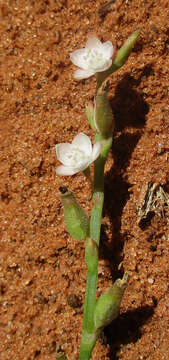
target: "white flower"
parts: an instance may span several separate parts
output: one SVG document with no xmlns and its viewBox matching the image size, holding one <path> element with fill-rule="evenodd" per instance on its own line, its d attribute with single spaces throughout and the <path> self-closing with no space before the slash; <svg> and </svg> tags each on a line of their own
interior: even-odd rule
<svg viewBox="0 0 169 360">
<path fill-rule="evenodd" d="M 59 166 L 56 170 L 56 174 L 64 176 L 69 175 L 73 175 L 80 171 L 82 171 L 86 169 L 90 164 L 96 160 L 100 153 L 101 149 L 101 144 L 100 142 L 96 142 L 92 149 L 92 145 L 89 137 L 83 133 L 79 133 L 73 140 L 71 144 L 67 143 L 61 143 L 56 145 L 56 154 L 58 159 L 63 165 Z"/>
<path fill-rule="evenodd" d="M 78 66 L 80 69 L 77 70 L 74 74 L 75 79 L 78 80 L 84 79 L 89 77 L 93 75 L 98 72 L 102 72 L 108 69 L 112 64 L 112 56 L 114 52 L 114 48 L 111 42 L 110 41 L 106 41 L 106 42 L 102 44 L 100 40 L 94 36 L 90 36 L 86 44 L 86 47 L 82 49 L 76 50 L 70 54 L 70 58 L 74 65 Z"/>
</svg>

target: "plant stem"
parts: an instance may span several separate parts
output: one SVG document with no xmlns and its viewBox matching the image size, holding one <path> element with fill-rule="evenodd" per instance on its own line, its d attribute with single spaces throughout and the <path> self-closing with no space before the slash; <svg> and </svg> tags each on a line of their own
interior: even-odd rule
<svg viewBox="0 0 169 360">
<path fill-rule="evenodd" d="M 101 156 L 96 160 L 95 165 L 94 185 L 93 200 L 93 205 L 91 217 L 90 222 L 90 236 L 96 243 L 99 247 L 100 237 L 101 221 L 102 217 L 102 213 L 104 198 L 104 180 L 103 182 L 104 168 L 105 161 Z"/>
<path fill-rule="evenodd" d="M 98 278 L 97 271 L 98 266 L 96 265 L 92 272 L 88 267 L 86 290 L 84 309 L 83 326 L 81 344 L 79 360 L 89 360 L 90 358 L 91 353 L 96 341 L 96 336 L 94 333 L 94 313 L 96 300 L 97 278 Z M 98 257 L 97 255 L 97 259 L 98 261 Z"/>
<path fill-rule="evenodd" d="M 96 337 L 95 335 L 92 339 L 92 333 L 91 336 L 91 340 L 90 342 L 86 341 L 85 342 L 85 338 L 87 340 L 88 339 L 88 335 L 84 333 L 82 333 L 82 340 L 81 344 L 79 360 L 90 360 L 91 354 L 94 346 L 96 342 Z"/>
<path fill-rule="evenodd" d="M 91 355 L 92 350 L 95 344 L 97 339 L 97 335 L 94 331 L 94 315 L 96 300 L 96 295 L 98 275 L 98 250 L 100 238 L 100 233 L 102 213 L 104 198 L 104 165 L 107 158 L 108 152 L 111 146 L 112 142 L 112 138 L 105 140 L 102 139 L 102 150 L 99 158 L 95 162 L 94 186 L 93 199 L 93 205 L 90 223 L 90 239 L 87 239 L 86 243 L 85 254 L 85 258 L 87 265 L 88 272 L 87 273 L 87 279 L 85 300 L 84 307 L 84 312 L 83 325 L 81 345 L 80 352 L 79 360 L 89 360 Z M 96 139 L 97 139 L 98 135 L 97 134 Z"/>
<path fill-rule="evenodd" d="M 90 359 L 90 355 L 94 345 L 96 341 L 96 336 L 94 333 L 94 314 L 96 299 L 97 280 L 98 276 L 97 272 L 98 264 L 98 248 L 96 244 L 92 239 L 88 238 L 86 241 L 85 254 L 85 258 L 87 265 L 88 270 L 87 274 L 86 295 L 85 294 L 84 312 L 83 325 L 82 336 L 79 360 L 86 360 Z"/>
<path fill-rule="evenodd" d="M 91 217 L 90 222 L 90 237 L 95 241 L 99 248 L 100 237 L 101 221 L 102 217 L 102 213 L 104 198 L 104 166 L 110 149 L 112 144 L 112 136 L 111 138 L 104 140 L 102 140 L 102 145 L 103 143 L 102 150 L 100 156 L 95 162 L 94 186 L 93 201 L 93 205 Z"/>
</svg>

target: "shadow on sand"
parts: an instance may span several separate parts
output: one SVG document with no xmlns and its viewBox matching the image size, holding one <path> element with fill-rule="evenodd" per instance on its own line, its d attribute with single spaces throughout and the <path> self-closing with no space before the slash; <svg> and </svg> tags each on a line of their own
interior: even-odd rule
<svg viewBox="0 0 169 360">
<path fill-rule="evenodd" d="M 122 273 L 118 270 L 118 266 L 122 259 L 121 256 L 124 243 L 131 235 L 128 233 L 125 234 L 121 232 L 121 218 L 125 205 L 129 198 L 129 189 L 133 186 L 128 181 L 125 171 L 129 165 L 132 154 L 139 140 L 143 133 L 146 120 L 146 116 L 149 110 L 149 106 L 144 99 L 142 94 L 135 90 L 135 87 L 139 85 L 143 77 L 149 77 L 153 72 L 152 64 L 147 64 L 137 79 L 128 74 L 119 82 L 115 90 L 115 96 L 111 101 L 111 105 L 113 110 L 115 122 L 115 129 L 112 150 L 114 161 L 114 165 L 110 171 L 105 174 L 105 197 L 104 210 L 103 214 L 109 217 L 112 233 L 112 237 L 111 241 L 107 239 L 106 232 L 106 224 L 102 225 L 101 236 L 101 244 L 100 255 L 110 260 L 113 268 L 112 277 L 113 281 L 118 277 L 122 277 Z M 110 360 L 118 360 L 118 352 L 121 344 L 128 344 L 131 342 L 136 342 L 141 336 L 141 327 L 154 313 L 155 302 L 153 307 L 145 306 L 122 313 L 117 319 L 104 330 L 110 349 Z"/>
</svg>

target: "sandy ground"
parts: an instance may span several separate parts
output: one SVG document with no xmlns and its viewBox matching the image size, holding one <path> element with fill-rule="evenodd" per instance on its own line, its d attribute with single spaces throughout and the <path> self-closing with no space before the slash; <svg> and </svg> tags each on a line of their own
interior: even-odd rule
<svg viewBox="0 0 169 360">
<path fill-rule="evenodd" d="M 168 226 L 169 160 L 169 109 L 167 101 L 169 73 L 167 59 L 169 43 L 169 13 L 167 0 L 117 0 L 105 8 L 106 1 L 66 0 L 27 1 L 23 0 L 0 0 L 0 7 L 0 156 L 0 235 L 0 360 L 58 360 L 64 353 L 67 360 L 77 360 L 80 342 L 86 275 L 83 243 L 74 241 L 65 231 L 63 212 L 58 194 L 58 186 L 65 185 L 75 192 L 76 196 L 89 215 L 91 210 L 90 187 L 82 174 L 65 178 L 55 177 L 57 163 L 54 144 L 69 141 L 80 131 L 93 136 L 85 117 L 85 105 L 93 99 L 96 84 L 94 77 L 77 83 L 73 78 L 74 67 L 69 58 L 69 52 L 84 46 L 89 33 L 95 33 L 103 41 L 110 40 L 119 48 L 130 34 L 138 27 L 142 28 L 141 36 L 125 66 L 110 77 L 110 99 L 115 119 L 114 143 L 106 165 L 105 176 L 105 201 L 100 254 L 98 295 L 111 285 L 116 277 L 127 271 L 132 275 L 121 306 L 119 318 L 105 329 L 102 339 L 97 342 L 92 358 L 98 360 L 169 360 L 168 335 L 168 316 L 169 310 L 168 273 L 169 235 Z"/>
</svg>

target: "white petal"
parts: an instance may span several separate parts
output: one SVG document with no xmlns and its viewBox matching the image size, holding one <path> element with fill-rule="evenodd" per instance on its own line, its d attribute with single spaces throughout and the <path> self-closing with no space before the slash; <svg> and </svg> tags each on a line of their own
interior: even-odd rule
<svg viewBox="0 0 169 360">
<path fill-rule="evenodd" d="M 96 142 L 93 147 L 92 157 L 92 161 L 95 161 L 98 157 L 101 151 L 101 143 L 100 142 Z"/>
<path fill-rule="evenodd" d="M 88 69 L 88 65 L 85 58 L 84 58 L 86 54 L 86 52 L 87 52 L 85 48 L 84 49 L 80 49 L 76 50 L 70 54 L 70 59 L 74 65 L 75 65 L 83 69 L 83 70 L 87 70 Z"/>
<path fill-rule="evenodd" d="M 70 161 L 67 155 L 68 154 L 70 153 L 72 149 L 72 145 L 68 143 L 61 143 L 56 145 L 56 154 L 59 161 L 63 164 L 69 166 L 70 162 Z"/>
<path fill-rule="evenodd" d="M 79 169 L 75 168 L 68 167 L 61 165 L 60 167 L 59 165 L 56 169 L 56 175 L 66 176 L 73 175 L 80 171 Z"/>
<path fill-rule="evenodd" d="M 87 70 L 79 69 L 74 72 L 74 77 L 76 80 L 80 80 L 88 78 L 96 73 L 92 70 Z"/>
<path fill-rule="evenodd" d="M 108 69 L 109 69 L 112 64 L 112 59 L 109 60 L 105 62 L 107 63 L 103 64 L 105 65 L 101 67 L 103 68 L 97 69 L 97 72 L 102 72 Z"/>
<path fill-rule="evenodd" d="M 104 55 L 107 59 L 109 59 L 113 56 L 114 50 L 114 48 L 111 42 L 110 41 L 106 41 L 106 42 L 102 44 L 102 47 Z"/>
<path fill-rule="evenodd" d="M 78 171 L 77 172 L 85 170 L 87 168 L 88 168 L 89 165 L 93 162 L 91 158 L 91 161 L 87 161 L 82 164 L 80 164 L 82 165 L 78 167 Z"/>
<path fill-rule="evenodd" d="M 87 156 L 91 156 L 92 154 L 92 145 L 90 139 L 87 135 L 83 133 L 80 133 L 73 139 L 72 144 L 73 145 L 77 147 L 81 150 L 84 151 Z"/>
<path fill-rule="evenodd" d="M 96 37 L 94 36 L 90 36 L 87 41 L 86 46 L 87 49 L 99 48 L 100 49 L 102 45 L 101 41 Z"/>
</svg>

